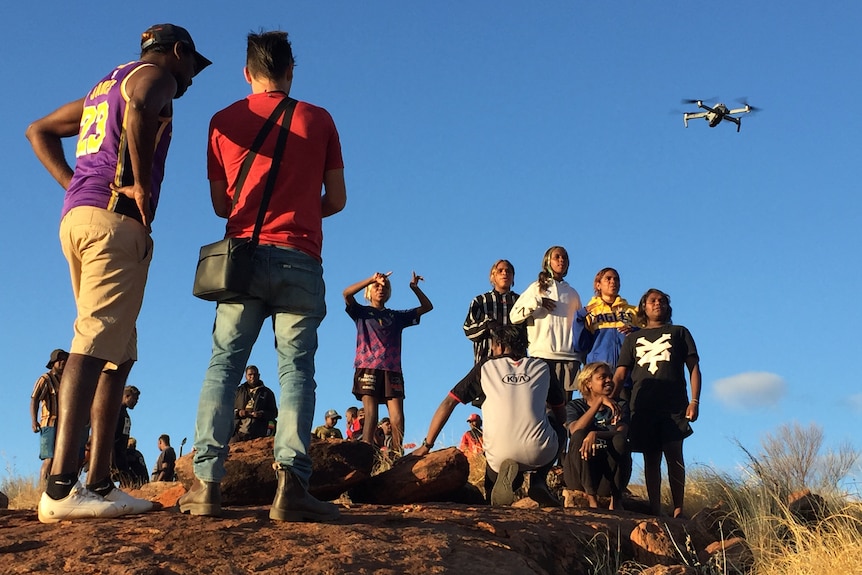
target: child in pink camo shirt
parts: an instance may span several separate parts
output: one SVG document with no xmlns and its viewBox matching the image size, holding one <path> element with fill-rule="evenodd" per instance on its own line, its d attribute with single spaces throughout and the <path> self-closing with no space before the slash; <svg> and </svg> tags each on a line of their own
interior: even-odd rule
<svg viewBox="0 0 862 575">
<path fill-rule="evenodd" d="M 347 313 L 357 324 L 357 340 L 353 392 L 356 398 L 362 401 L 365 413 L 362 440 L 373 445 L 378 422 L 378 404 L 386 403 L 393 431 L 392 450 L 396 455 L 401 455 L 404 429 L 403 402 L 405 396 L 401 362 L 401 335 L 404 328 L 418 324 L 422 315 L 432 310 L 434 306 L 419 287 L 418 282 L 425 279 L 413 272 L 410 287 L 418 298 L 420 307 L 399 311 L 387 309 L 385 305 L 391 295 L 390 273 L 377 273 L 346 288 L 343 293 Z M 371 306 L 358 305 L 354 295 L 364 289 L 365 298 Z"/>
</svg>

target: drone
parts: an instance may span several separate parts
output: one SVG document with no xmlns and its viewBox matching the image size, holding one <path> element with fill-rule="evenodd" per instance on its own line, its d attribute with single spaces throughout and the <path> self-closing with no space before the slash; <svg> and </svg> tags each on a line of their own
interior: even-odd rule
<svg viewBox="0 0 862 575">
<path fill-rule="evenodd" d="M 734 109 L 730 109 L 724 104 L 720 102 L 712 106 L 705 104 L 703 100 L 683 100 L 683 104 L 694 104 L 706 111 L 698 112 L 688 112 L 684 113 L 684 122 L 686 129 L 688 126 L 688 120 L 692 119 L 703 118 L 709 123 L 709 127 L 715 127 L 724 120 L 737 124 L 737 132 L 739 132 L 741 127 L 741 119 L 735 116 L 735 115 L 757 111 L 758 109 L 743 101 L 743 107 Z"/>
</svg>

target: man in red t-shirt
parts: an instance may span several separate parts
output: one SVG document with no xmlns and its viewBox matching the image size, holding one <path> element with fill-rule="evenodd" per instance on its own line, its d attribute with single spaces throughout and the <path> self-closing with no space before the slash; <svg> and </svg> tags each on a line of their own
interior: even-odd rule
<svg viewBox="0 0 862 575">
<path fill-rule="evenodd" d="M 482 420 L 478 413 L 474 413 L 466 420 L 470 425 L 470 429 L 463 434 L 459 448 L 463 452 L 469 454 L 479 453 L 478 454 L 484 453 L 483 440 Z"/>
<path fill-rule="evenodd" d="M 346 431 L 347 439 L 352 440 L 361 440 L 362 438 L 363 421 L 359 416 L 360 409 L 354 406 L 350 406 L 346 411 Z"/>
<path fill-rule="evenodd" d="M 329 521 L 341 516 L 336 506 L 316 499 L 307 492 L 312 466 L 309 451 L 315 401 L 314 358 L 317 347 L 317 329 L 325 314 L 324 289 L 321 261 L 322 219 L 341 211 L 347 201 L 339 137 L 328 111 L 304 102 L 298 102 L 289 125 L 281 118 L 260 147 L 237 197 L 237 182 L 242 164 L 267 119 L 290 92 L 295 64 L 286 32 L 249 33 L 245 77 L 251 86 L 251 95 L 215 114 L 211 121 L 208 146 L 208 174 L 215 213 L 228 219 L 226 237 L 251 237 L 271 167 L 278 166 L 277 176 L 263 223 L 248 295 L 217 305 L 213 334 L 213 352 L 202 388 L 196 425 L 194 468 L 196 479 L 190 491 L 179 500 L 180 510 L 196 515 L 220 515 L 221 509 L 220 481 L 225 475 L 224 463 L 233 426 L 232 404 L 236 382 L 240 380 L 263 322 L 272 317 L 277 349 L 280 392 L 279 420 L 274 439 L 274 456 L 279 483 L 269 517 L 280 521 Z M 289 130 L 282 156 L 274 159 L 277 139 L 281 130 Z"/>
</svg>

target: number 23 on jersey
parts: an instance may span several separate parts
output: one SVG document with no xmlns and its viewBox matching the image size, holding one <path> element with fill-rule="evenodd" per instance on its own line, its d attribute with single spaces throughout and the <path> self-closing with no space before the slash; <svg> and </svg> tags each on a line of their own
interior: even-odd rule
<svg viewBox="0 0 862 575">
<path fill-rule="evenodd" d="M 105 137 L 109 106 L 108 103 L 103 101 L 95 105 L 85 106 L 83 110 L 80 126 L 79 134 L 79 138 L 76 150 L 76 157 L 80 157 L 86 155 L 98 152 Z"/>
</svg>

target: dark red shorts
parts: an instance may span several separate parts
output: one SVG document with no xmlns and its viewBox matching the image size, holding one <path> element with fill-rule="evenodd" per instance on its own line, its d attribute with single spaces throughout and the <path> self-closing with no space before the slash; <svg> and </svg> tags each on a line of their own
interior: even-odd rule
<svg viewBox="0 0 862 575">
<path fill-rule="evenodd" d="M 373 396 L 380 403 L 384 403 L 389 399 L 405 398 L 403 375 L 399 372 L 376 369 L 356 368 L 352 392 L 359 401 L 364 396 Z"/>
</svg>

